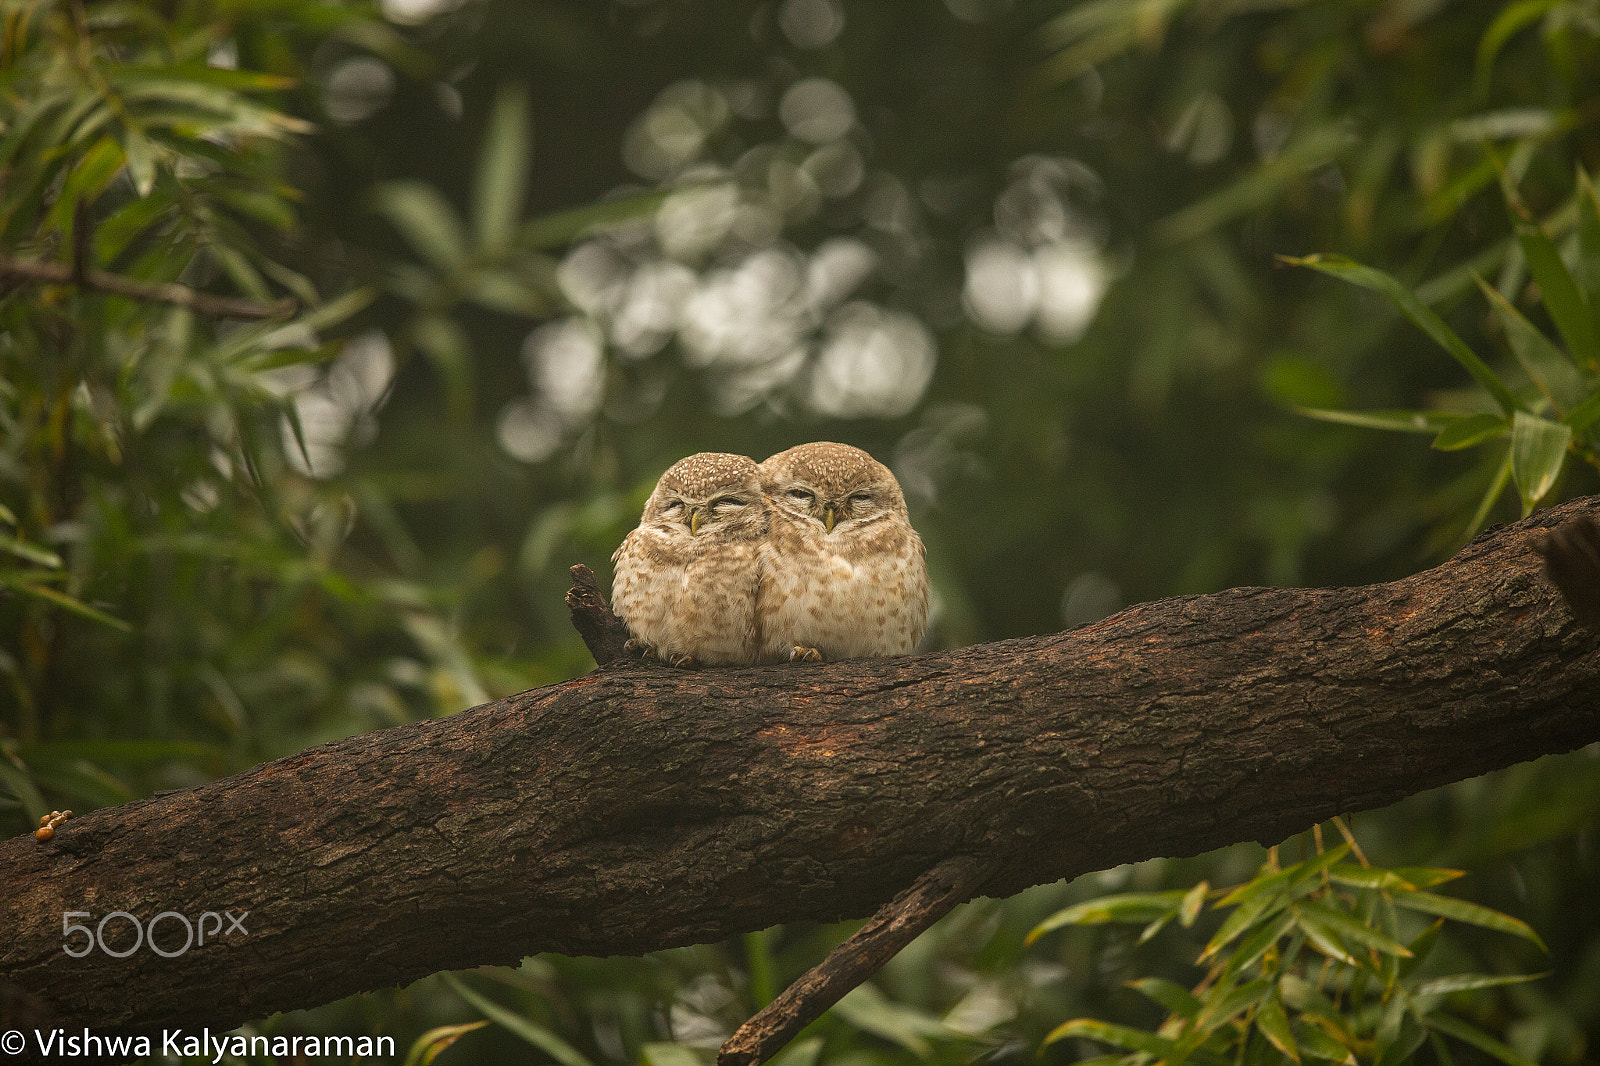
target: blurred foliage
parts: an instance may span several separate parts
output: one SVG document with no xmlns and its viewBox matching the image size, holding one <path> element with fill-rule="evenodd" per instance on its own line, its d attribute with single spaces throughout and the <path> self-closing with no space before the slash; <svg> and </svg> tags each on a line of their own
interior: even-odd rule
<svg viewBox="0 0 1600 1066">
<path fill-rule="evenodd" d="M 1281 869 L 1276 848 L 1254 879 L 1231 890 L 1213 889 L 1204 880 L 1189 890 L 1109 896 L 1067 908 L 1034 928 L 1029 941 L 1062 926 L 1122 922 L 1144 923 L 1141 940 L 1149 939 L 1175 919 L 1185 928 L 1196 925 L 1209 899 L 1213 910 L 1230 910 L 1195 961 L 1206 970 L 1192 990 L 1158 976 L 1130 982 L 1130 986 L 1168 1012 L 1155 1032 L 1083 1018 L 1064 1022 L 1046 1037 L 1046 1045 L 1073 1037 L 1124 1048 L 1132 1054 L 1095 1059 L 1100 1063 L 1277 1063 L 1286 1059 L 1387 1064 L 1409 1062 L 1426 1040 L 1442 1062 L 1454 1059 L 1442 1037 L 1448 1036 L 1512 1066 L 1529 1066 L 1531 1060 L 1444 1009 L 1451 995 L 1524 983 L 1542 975 L 1428 974 L 1425 966 L 1446 919 L 1512 934 L 1544 947 L 1528 925 L 1500 912 L 1425 890 L 1461 876 L 1461 871 L 1420 867 L 1389 870 L 1372 866 L 1352 842 L 1324 849 L 1318 825 L 1313 857 Z"/>
<path fill-rule="evenodd" d="M 320 0 L 0 0 L 0 254 L 260 301 L 293 300 L 293 313 L 249 322 L 4 274 L 0 329 L 0 826 L 19 833 L 52 806 L 81 811 L 220 776 L 323 740 L 436 714 L 580 673 L 590 664 L 560 600 L 570 562 L 603 568 L 662 468 L 693 450 L 769 454 L 803 440 L 846 439 L 892 464 L 927 543 L 938 605 L 931 647 L 1082 625 L 1137 600 L 1251 583 L 1328 585 L 1391 579 L 1435 562 L 1482 524 L 1600 486 L 1594 466 L 1599 225 L 1590 175 L 1600 169 L 1600 5 L 1593 0 L 968 0 L 845 6 L 838 0 L 385 0 L 384 5 Z M 959 909 L 801 1036 L 784 1066 L 1074 1058 L 1101 1050 L 1050 1034 L 1071 1018 L 1158 1033 L 1166 1013 L 1136 991 L 1187 981 L 1207 941 L 1194 885 L 1247 883 L 1271 853 L 1243 844 L 1202 858 L 1154 861 Z M 1418 1044 L 1419 1060 L 1589 1062 L 1600 1025 L 1600 763 L 1589 749 L 1418 796 L 1355 824 L 1375 869 L 1461 866 L 1460 901 L 1525 919 L 1551 951 L 1469 924 L 1434 942 L 1425 968 L 1382 986 L 1415 990 L 1444 973 L 1548 978 L 1443 994 L 1451 1016 L 1492 1043 Z M 787 927 L 638 959 L 540 958 L 264 1020 L 261 1030 L 394 1034 L 417 1063 L 520 1060 L 689 1066 L 853 927 Z M 1110 891 L 1190 901 L 1160 932 L 1074 924 L 1029 947 L 1030 928 Z M 1418 934 L 1374 903 L 1400 886 L 1341 886 L 1330 874 L 1304 897 L 1405 944 Z M 1300 411 L 1433 434 L 1435 449 L 1414 448 Z M 1351 1033 L 1376 1034 L 1386 1020 L 1339 1003 Z M 1280 256 L 1359 283 L 1341 286 Z"/>
</svg>

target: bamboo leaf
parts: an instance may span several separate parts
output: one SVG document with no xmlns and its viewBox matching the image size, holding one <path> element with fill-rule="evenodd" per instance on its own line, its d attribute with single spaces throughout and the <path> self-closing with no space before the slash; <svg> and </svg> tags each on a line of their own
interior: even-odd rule
<svg viewBox="0 0 1600 1066">
<path fill-rule="evenodd" d="M 1432 443 L 1434 449 L 1446 451 L 1464 449 L 1503 435 L 1510 427 L 1509 422 L 1501 416 L 1484 413 L 1464 416 L 1454 421 L 1438 434 Z"/>
<path fill-rule="evenodd" d="M 1577 366 L 1535 327 L 1495 288 L 1474 273 L 1474 279 L 1504 328 L 1513 354 L 1529 378 L 1550 401 L 1558 415 L 1579 403 L 1587 393 Z"/>
<path fill-rule="evenodd" d="M 1178 916 L 1181 925 L 1186 928 L 1191 927 L 1198 917 L 1205 902 L 1210 887 L 1207 881 L 1202 880 L 1190 889 L 1183 897 Z"/>
<path fill-rule="evenodd" d="M 1518 237 L 1531 274 L 1538 285 L 1543 303 L 1566 343 L 1574 360 L 1594 369 L 1600 369 L 1600 339 L 1597 335 L 1593 312 L 1562 259 L 1554 243 L 1537 226 L 1519 226 Z"/>
<path fill-rule="evenodd" d="M 109 627 L 125 634 L 131 634 L 134 628 L 128 623 L 90 606 L 73 597 L 42 585 L 27 583 L 20 583 L 9 586 L 17 591 L 49 602 L 69 612 Z"/>
<path fill-rule="evenodd" d="M 1172 1053 L 1176 1045 L 1174 1041 L 1147 1031 L 1086 1018 L 1080 1018 L 1065 1022 L 1053 1029 L 1045 1038 L 1042 1046 L 1047 1046 L 1060 1040 L 1073 1037 L 1093 1040 L 1113 1046 L 1165 1057 Z"/>
<path fill-rule="evenodd" d="M 1193 1018 L 1201 1010 L 1201 1001 L 1177 983 L 1163 978 L 1148 977 L 1127 982 L 1127 986 L 1134 989 L 1161 1006 L 1176 1017 Z"/>
<path fill-rule="evenodd" d="M 1438 434 L 1451 426 L 1459 417 L 1430 412 L 1397 410 L 1347 411 L 1296 407 L 1292 409 L 1302 415 L 1327 422 L 1392 431 L 1428 434 Z"/>
<path fill-rule="evenodd" d="M 1487 95 L 1494 60 L 1507 42 L 1521 30 L 1544 17 L 1558 5 L 1559 0 L 1518 0 L 1502 9 L 1480 39 L 1475 64 L 1475 85 L 1479 95 Z"/>
<path fill-rule="evenodd" d="M 438 268 L 451 273 L 466 262 L 467 250 L 460 222 L 451 206 L 433 188 L 418 182 L 404 181 L 385 184 L 375 192 L 375 203 L 378 211 L 387 217 L 418 254 Z"/>
<path fill-rule="evenodd" d="M 47 568 L 59 569 L 64 565 L 59 555 L 46 549 L 37 547 L 12 537 L 0 534 L 0 550 Z"/>
<path fill-rule="evenodd" d="M 1382 294 L 1409 319 L 1449 353 L 1491 396 L 1504 414 L 1509 415 L 1520 406 L 1507 388 L 1494 373 L 1439 316 L 1424 304 L 1412 291 L 1388 274 L 1341 256 L 1323 254 L 1304 257 L 1280 257 L 1284 262 L 1308 267 Z"/>
<path fill-rule="evenodd" d="M 1353 941 L 1383 953 L 1404 958 L 1412 956 L 1412 952 L 1404 945 L 1376 929 L 1333 908 L 1307 901 L 1297 905 L 1301 917 L 1309 915 L 1322 925 L 1336 932 L 1347 942 Z"/>
<path fill-rule="evenodd" d="M 476 992 L 451 973 L 443 973 L 441 978 L 458 995 L 486 1017 L 550 1056 L 563 1066 L 594 1066 L 589 1059 L 555 1034 L 525 1017 Z"/>
<path fill-rule="evenodd" d="M 638 222 L 651 216 L 676 189 L 649 192 L 550 214 L 529 221 L 518 231 L 516 245 L 531 250 L 547 250 L 565 245 L 582 235 L 603 232 Z"/>
<path fill-rule="evenodd" d="M 1567 447 L 1572 438 L 1572 427 L 1518 410 L 1513 417 L 1511 449 L 1512 474 L 1523 504 L 1524 515 L 1528 514 L 1553 487 L 1564 465 Z"/>
<path fill-rule="evenodd" d="M 1352 887 L 1375 889 L 1389 889 L 1400 888 L 1413 889 L 1421 887 L 1405 879 L 1398 871 L 1369 867 L 1364 867 L 1349 863 L 1339 863 L 1328 870 L 1331 881 Z"/>
<path fill-rule="evenodd" d="M 466 1033 L 482 1028 L 490 1024 L 489 1020 L 485 1019 L 476 1022 L 436 1027 L 420 1035 L 411 1047 L 404 1062 L 404 1066 L 429 1066 L 445 1050 Z"/>
<path fill-rule="evenodd" d="M 1458 899 L 1425 892 L 1402 892 L 1395 893 L 1393 899 L 1397 906 L 1511 934 L 1522 938 L 1545 950 L 1545 945 L 1532 928 L 1522 921 L 1497 911 Z"/>
<path fill-rule="evenodd" d="M 1231 976 L 1242 972 L 1257 961 L 1294 927 L 1294 915 L 1286 909 L 1270 922 L 1259 925 L 1247 935 L 1241 938 L 1229 959 L 1224 971 L 1224 976 Z"/>
<path fill-rule="evenodd" d="M 1090 925 L 1114 922 L 1145 922 L 1175 915 L 1182 905 L 1184 894 L 1181 890 L 1156 893 L 1135 893 L 1109 896 L 1087 901 L 1059 911 L 1042 921 L 1028 934 L 1025 943 L 1031 944 L 1047 933 L 1067 925 Z"/>
<path fill-rule="evenodd" d="M 1413 996 L 1430 996 L 1531 982 L 1546 977 L 1548 973 L 1534 974 L 1504 975 L 1457 974 L 1421 982 L 1410 990 Z"/>
<path fill-rule="evenodd" d="M 1538 1066 L 1535 1062 L 1521 1055 L 1508 1046 L 1496 1040 L 1465 1022 L 1445 1014 L 1432 1014 L 1424 1019 L 1424 1024 L 1429 1028 L 1456 1038 L 1499 1060 L 1509 1066 Z"/>
<path fill-rule="evenodd" d="M 1257 1027 L 1270 1043 L 1286 1056 L 1298 1064 L 1301 1060 L 1300 1053 L 1287 1017 L 1276 995 L 1272 995 L 1262 1002 L 1255 1019 Z"/>
<path fill-rule="evenodd" d="M 528 132 L 530 118 L 528 94 L 525 88 L 502 88 L 496 99 L 485 144 L 479 159 L 473 207 L 476 236 L 479 248 L 500 248 L 509 246 L 515 235 L 513 231 L 521 211 L 529 168 L 531 148 Z"/>
</svg>

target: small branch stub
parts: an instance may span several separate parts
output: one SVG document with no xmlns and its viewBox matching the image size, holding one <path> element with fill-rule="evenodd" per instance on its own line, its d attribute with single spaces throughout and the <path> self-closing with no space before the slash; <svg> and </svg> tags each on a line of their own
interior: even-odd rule
<svg viewBox="0 0 1600 1066">
<path fill-rule="evenodd" d="M 605 667 L 626 657 L 625 646 L 629 638 L 629 632 L 625 624 L 612 612 L 606 599 L 598 587 L 594 574 L 586 565 L 578 564 L 569 568 L 574 582 L 565 599 L 571 613 L 572 624 L 590 651 L 598 667 Z"/>
</svg>

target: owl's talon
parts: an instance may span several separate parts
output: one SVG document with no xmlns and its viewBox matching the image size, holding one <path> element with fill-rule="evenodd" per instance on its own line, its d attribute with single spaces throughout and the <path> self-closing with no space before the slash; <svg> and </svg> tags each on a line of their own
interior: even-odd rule
<svg viewBox="0 0 1600 1066">
<path fill-rule="evenodd" d="M 703 665 L 692 655 L 685 655 L 665 659 L 671 666 L 682 669 L 698 669 Z"/>
<path fill-rule="evenodd" d="M 790 662 L 823 662 L 824 658 L 821 652 L 816 648 L 796 645 L 792 647 L 790 655 Z"/>
<path fill-rule="evenodd" d="M 659 658 L 659 654 L 656 648 L 648 642 L 633 638 L 629 638 L 624 645 L 624 652 L 629 656 L 642 659 L 652 659 Z"/>
</svg>

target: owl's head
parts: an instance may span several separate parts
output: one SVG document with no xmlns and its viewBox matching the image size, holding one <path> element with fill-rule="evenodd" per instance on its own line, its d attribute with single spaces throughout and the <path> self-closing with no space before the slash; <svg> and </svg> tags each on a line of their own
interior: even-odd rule
<svg viewBox="0 0 1600 1066">
<path fill-rule="evenodd" d="M 767 507 L 761 491 L 759 467 L 747 456 L 718 453 L 699 453 L 678 461 L 662 475 L 646 505 L 640 526 L 651 527 L 669 535 L 704 539 L 708 542 L 755 539 L 765 535 L 767 524 Z"/>
<path fill-rule="evenodd" d="M 817 442 L 794 447 L 771 457 L 761 464 L 762 486 L 773 507 L 794 518 L 816 522 L 829 535 L 837 528 L 841 534 L 863 529 L 895 516 L 907 516 L 903 493 L 893 473 L 863 450 L 839 443 Z"/>
</svg>

